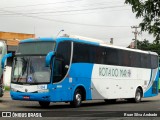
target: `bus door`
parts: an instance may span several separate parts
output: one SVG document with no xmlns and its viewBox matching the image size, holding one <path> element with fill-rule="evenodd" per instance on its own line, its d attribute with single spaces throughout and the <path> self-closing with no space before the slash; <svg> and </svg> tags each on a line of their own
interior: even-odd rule
<svg viewBox="0 0 160 120">
<path fill-rule="evenodd" d="M 70 65 L 71 57 L 71 42 L 67 41 L 65 41 L 60 43 L 59 43 L 56 54 L 53 60 L 54 64 L 53 62 L 53 84 L 54 88 L 53 88 L 55 92 L 54 91 L 55 95 L 56 96 L 52 95 L 58 100 L 56 101 L 66 101 L 71 100 L 71 95 L 72 91 L 71 86 L 71 82 L 69 82 L 70 77 L 69 79 L 68 74 Z"/>
</svg>

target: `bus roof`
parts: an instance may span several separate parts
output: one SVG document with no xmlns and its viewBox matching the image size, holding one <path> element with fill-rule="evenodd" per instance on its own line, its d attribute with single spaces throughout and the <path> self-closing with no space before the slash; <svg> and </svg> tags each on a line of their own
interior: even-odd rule
<svg viewBox="0 0 160 120">
<path fill-rule="evenodd" d="M 146 51 L 136 49 L 132 49 L 118 46 L 108 44 L 102 41 L 103 40 L 91 39 L 89 37 L 89 39 L 85 37 L 70 36 L 68 37 L 69 36 L 65 37 L 51 38 L 31 38 L 20 41 L 20 43 L 35 42 L 40 42 L 40 41 L 44 42 L 48 42 L 57 41 L 57 42 L 64 41 L 69 41 L 78 42 L 82 43 L 95 45 L 97 46 L 101 46 L 113 48 L 118 49 L 124 50 L 137 52 L 142 53 L 151 54 L 158 55 L 156 52 Z"/>
<path fill-rule="evenodd" d="M 51 41 L 55 41 L 55 39 L 53 38 L 28 38 L 30 39 L 25 39 L 20 41 L 20 43 L 23 43 L 34 42 L 47 41 L 47 42 Z"/>
<path fill-rule="evenodd" d="M 101 46 L 104 46 L 114 48 L 121 49 L 129 51 L 137 52 L 142 53 L 150 54 L 159 55 L 155 52 L 149 51 L 147 51 L 136 49 L 127 48 L 118 46 L 111 45 L 101 44 Z"/>
</svg>

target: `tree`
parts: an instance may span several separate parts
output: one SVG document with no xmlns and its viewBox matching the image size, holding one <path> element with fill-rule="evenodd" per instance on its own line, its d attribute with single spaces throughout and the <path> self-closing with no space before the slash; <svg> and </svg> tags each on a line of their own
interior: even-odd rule
<svg viewBox="0 0 160 120">
<path fill-rule="evenodd" d="M 158 44 L 153 42 L 149 47 L 149 50 L 155 52 L 159 53 L 157 54 L 160 55 L 160 43 Z"/>
<path fill-rule="evenodd" d="M 141 41 L 137 40 L 137 47 L 138 49 L 146 51 L 150 51 L 158 53 L 159 56 L 160 54 L 160 43 L 156 43 L 156 42 L 149 43 L 149 41 L 145 39 L 143 40 L 145 41 Z M 130 46 L 127 47 L 130 48 Z"/>
<path fill-rule="evenodd" d="M 136 12 L 136 17 L 139 18 L 143 18 L 142 22 L 138 25 L 140 26 L 142 31 L 148 31 L 150 35 L 152 33 L 155 38 L 155 43 L 157 43 L 158 45 L 160 38 L 160 0 L 125 0 L 125 3 L 128 4 L 132 5 L 132 10 L 135 14 Z"/>
<path fill-rule="evenodd" d="M 150 47 L 151 43 L 149 43 L 149 41 L 145 39 L 144 41 L 138 41 L 137 39 L 137 48 L 143 50 L 150 50 Z"/>
</svg>

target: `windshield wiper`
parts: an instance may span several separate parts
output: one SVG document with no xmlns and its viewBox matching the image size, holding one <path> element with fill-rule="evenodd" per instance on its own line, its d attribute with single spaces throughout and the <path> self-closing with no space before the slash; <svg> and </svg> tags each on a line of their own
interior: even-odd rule
<svg viewBox="0 0 160 120">
<path fill-rule="evenodd" d="M 19 82 L 21 75 L 19 75 L 17 79 L 17 82 Z"/>
</svg>

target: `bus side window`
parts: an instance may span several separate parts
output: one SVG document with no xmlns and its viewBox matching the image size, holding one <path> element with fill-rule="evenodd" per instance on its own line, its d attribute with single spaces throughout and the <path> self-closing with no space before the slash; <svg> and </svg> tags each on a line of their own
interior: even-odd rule
<svg viewBox="0 0 160 120">
<path fill-rule="evenodd" d="M 106 47 L 107 55 L 106 57 L 108 57 L 104 59 L 106 59 L 106 64 L 111 65 L 119 65 L 118 49 L 117 51 L 117 49 L 107 48 Z"/>
<path fill-rule="evenodd" d="M 140 53 L 132 52 L 131 53 L 131 58 L 130 56 L 131 63 L 131 67 L 140 67 L 141 65 L 141 54 Z"/>
<path fill-rule="evenodd" d="M 150 62 L 149 58 L 147 54 L 141 54 L 141 68 L 150 68 L 150 64 L 149 66 Z"/>
<path fill-rule="evenodd" d="M 151 55 L 151 68 L 154 69 L 158 67 L 158 57 L 155 55 Z"/>
</svg>

